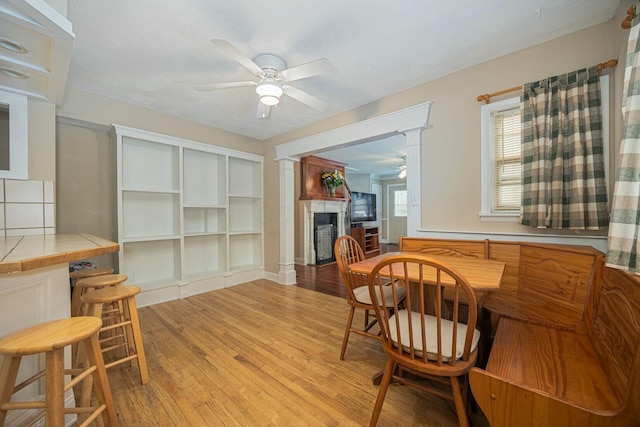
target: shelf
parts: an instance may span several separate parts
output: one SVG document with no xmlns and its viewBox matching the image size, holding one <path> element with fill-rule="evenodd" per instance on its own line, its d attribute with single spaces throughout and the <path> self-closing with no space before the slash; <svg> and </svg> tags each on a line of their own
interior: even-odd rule
<svg viewBox="0 0 640 427">
<path fill-rule="evenodd" d="M 378 227 L 352 227 L 351 230 L 351 235 L 358 243 L 361 247 L 367 258 L 370 257 L 375 256 L 379 254 L 379 231 Z"/>
<path fill-rule="evenodd" d="M 178 147 L 154 142 L 146 141 L 130 137 L 123 137 L 122 148 L 122 188 L 144 188 L 157 191 L 179 191 L 179 154 Z"/>
<path fill-rule="evenodd" d="M 166 194 L 180 194 L 179 190 L 159 190 L 155 189 L 135 188 L 123 188 L 122 191 L 124 193 L 145 193 Z"/>
<path fill-rule="evenodd" d="M 199 233 L 184 233 L 184 237 L 188 237 L 207 236 L 223 236 L 228 233 L 224 231 L 212 231 L 214 232 L 206 233 L 207 232 Z"/>
<path fill-rule="evenodd" d="M 253 270 L 261 268 L 261 265 L 255 264 L 244 264 L 240 265 L 231 266 L 230 271 L 235 272 L 251 270 Z"/>
<path fill-rule="evenodd" d="M 211 271 L 224 271 L 226 267 L 226 237 L 223 233 L 222 235 L 186 236 L 184 244 L 185 258 L 185 274 L 189 275 Z"/>
<path fill-rule="evenodd" d="M 223 276 L 227 270 L 223 269 L 224 270 L 211 270 L 199 272 L 198 273 L 186 274 L 185 278 L 187 282 L 192 282 L 210 278 L 215 277 Z"/>
<path fill-rule="evenodd" d="M 112 136 L 116 144 L 118 178 L 117 201 L 119 255 L 119 271 L 128 275 L 131 283 L 140 284 L 143 292 L 148 291 L 142 298 L 146 305 L 208 291 L 262 277 L 263 255 L 263 157 L 211 145 L 114 125 Z"/>
<path fill-rule="evenodd" d="M 147 283 L 177 281 L 181 281 L 180 256 L 180 240 L 162 240 L 160 241 L 151 241 L 124 243 L 121 251 L 122 253 L 123 263 L 120 272 L 127 275 L 130 283 Z M 140 286 L 145 290 L 148 288 Z"/>
<path fill-rule="evenodd" d="M 184 173 L 184 180 L 183 184 L 184 192 L 184 203 L 187 205 L 224 205 L 226 192 L 226 169 L 225 156 L 185 148 L 183 153 Z"/>
<path fill-rule="evenodd" d="M 203 208 L 185 207 L 184 212 L 184 230 L 185 234 L 194 234 L 217 233 L 226 231 L 226 208 Z"/>
<path fill-rule="evenodd" d="M 229 269 L 235 271 L 253 268 L 259 268 L 262 264 L 262 242 L 261 235 L 253 234 L 245 234 L 241 235 L 229 235 Z"/>
<path fill-rule="evenodd" d="M 203 204 L 199 205 L 183 204 L 183 208 L 188 209 L 226 209 L 227 206 L 223 204 L 221 205 L 207 205 Z"/>
<path fill-rule="evenodd" d="M 251 196 L 258 197 L 262 196 L 262 163 L 233 157 L 229 157 L 229 194 L 241 196 Z"/>
<path fill-rule="evenodd" d="M 179 234 L 179 223 L 180 219 L 179 210 L 179 194 L 153 193 L 137 193 L 125 192 L 122 197 L 123 201 L 122 215 L 123 229 L 123 238 L 128 239 L 134 236 L 138 237 L 143 236 L 169 236 Z"/>
<path fill-rule="evenodd" d="M 180 240 L 180 235 L 156 235 L 154 236 L 133 236 L 127 237 L 123 239 L 123 243 L 147 242 L 157 241 L 168 240 Z"/>
<path fill-rule="evenodd" d="M 261 196 L 255 196 L 243 195 L 233 194 L 229 194 L 229 198 L 232 199 L 255 199 L 260 200 L 261 198 Z"/>
<path fill-rule="evenodd" d="M 263 233 L 259 230 L 249 230 L 245 231 L 236 231 L 230 232 L 228 233 L 230 236 L 241 235 L 246 235 L 259 234 Z"/>
<path fill-rule="evenodd" d="M 130 277 L 126 284 L 134 285 L 139 287 L 145 291 L 149 291 L 167 288 L 181 285 L 181 280 L 174 277 L 167 277 L 158 280 L 142 282 L 138 281 L 132 281 Z"/>
<path fill-rule="evenodd" d="M 258 198 L 230 198 L 229 203 L 229 232 L 251 232 L 262 229 L 262 200 Z"/>
</svg>

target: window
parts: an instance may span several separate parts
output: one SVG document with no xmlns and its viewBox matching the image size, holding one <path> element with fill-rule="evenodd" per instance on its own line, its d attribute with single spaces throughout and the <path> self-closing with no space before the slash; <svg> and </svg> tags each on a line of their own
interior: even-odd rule
<svg viewBox="0 0 640 427">
<path fill-rule="evenodd" d="M 482 120 L 481 126 L 482 138 L 482 203 L 480 216 L 485 220 L 490 217 L 494 220 L 516 220 L 519 213 L 521 201 L 521 126 L 519 97 L 509 99 L 482 106 L 481 114 Z"/>
<path fill-rule="evenodd" d="M 521 204 L 521 169 L 521 128 L 520 107 L 494 112 L 492 116 L 493 138 L 493 166 L 494 176 L 493 186 L 494 194 L 492 208 L 492 212 L 505 211 L 518 211 Z"/>
<path fill-rule="evenodd" d="M 483 221 L 494 221 L 517 222 L 521 204 L 521 159 L 520 150 L 521 140 L 520 117 L 520 96 L 481 106 L 481 211 L 479 215 Z M 609 182 L 609 75 L 600 76 L 602 107 L 604 159 L 606 178 Z"/>
<path fill-rule="evenodd" d="M 399 217 L 407 217 L 407 190 L 398 190 L 394 192 L 394 216 Z"/>
</svg>

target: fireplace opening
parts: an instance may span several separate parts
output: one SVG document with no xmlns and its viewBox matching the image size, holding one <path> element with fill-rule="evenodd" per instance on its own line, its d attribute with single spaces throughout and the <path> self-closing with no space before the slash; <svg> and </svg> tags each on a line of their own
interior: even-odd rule
<svg viewBox="0 0 640 427">
<path fill-rule="evenodd" d="M 336 261 L 334 250 L 334 245 L 337 238 L 338 230 L 337 223 L 338 217 L 337 213 L 314 213 L 314 247 L 316 256 L 315 265 L 322 265 Z"/>
</svg>

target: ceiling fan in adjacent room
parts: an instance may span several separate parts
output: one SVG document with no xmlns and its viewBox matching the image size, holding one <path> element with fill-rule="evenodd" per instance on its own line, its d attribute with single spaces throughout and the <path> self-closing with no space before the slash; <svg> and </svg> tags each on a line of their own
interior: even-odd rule
<svg viewBox="0 0 640 427">
<path fill-rule="evenodd" d="M 294 81 L 335 71 L 329 59 L 323 58 L 290 68 L 286 68 L 286 62 L 281 58 L 272 54 L 260 54 L 252 60 L 227 41 L 220 39 L 213 39 L 212 42 L 219 48 L 258 77 L 259 81 L 244 81 L 212 84 L 196 86 L 196 90 L 207 91 L 240 87 L 255 86 L 259 100 L 256 118 L 264 119 L 270 116 L 271 108 L 279 103 L 281 96 L 286 95 L 321 112 L 328 106 L 325 102 L 289 84 Z"/>
</svg>

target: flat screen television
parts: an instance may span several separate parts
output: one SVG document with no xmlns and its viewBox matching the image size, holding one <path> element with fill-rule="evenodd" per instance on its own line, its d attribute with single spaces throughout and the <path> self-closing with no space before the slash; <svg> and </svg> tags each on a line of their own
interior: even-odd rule
<svg viewBox="0 0 640 427">
<path fill-rule="evenodd" d="M 360 192 L 351 192 L 351 222 L 356 223 L 368 221 L 376 221 L 376 196 L 375 194 Z"/>
</svg>

